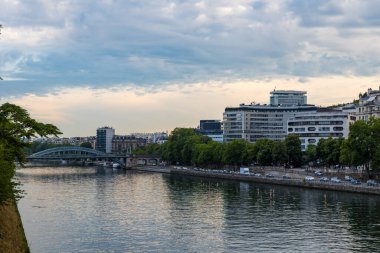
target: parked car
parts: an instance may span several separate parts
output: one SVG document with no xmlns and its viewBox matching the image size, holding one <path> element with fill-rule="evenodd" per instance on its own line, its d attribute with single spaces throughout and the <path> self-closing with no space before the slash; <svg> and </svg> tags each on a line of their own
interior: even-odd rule
<svg viewBox="0 0 380 253">
<path fill-rule="evenodd" d="M 348 181 L 352 181 L 354 179 L 350 176 L 345 176 L 345 180 Z"/>
<path fill-rule="evenodd" d="M 327 182 L 330 180 L 326 177 L 322 177 L 318 180 L 321 182 Z"/>
<path fill-rule="evenodd" d="M 261 177 L 261 174 L 259 173 L 255 173 L 254 176 L 259 177 Z"/>
<path fill-rule="evenodd" d="M 377 186 L 380 184 L 374 180 L 368 180 L 367 182 L 367 186 Z"/>
<path fill-rule="evenodd" d="M 315 178 L 311 176 L 306 176 L 305 179 L 305 181 L 314 181 Z"/>
<path fill-rule="evenodd" d="M 352 178 L 350 182 L 352 183 L 350 184 L 359 185 L 361 184 L 361 181 L 356 179 L 354 179 Z"/>
<path fill-rule="evenodd" d="M 331 182 L 336 183 L 341 183 L 341 180 L 336 177 L 332 177 L 330 180 Z"/>
<path fill-rule="evenodd" d="M 283 179 L 291 179 L 291 178 L 288 174 L 284 174 L 286 175 L 283 175 Z"/>
<path fill-rule="evenodd" d="M 315 171 L 314 174 L 319 177 L 323 175 L 324 174 L 320 171 Z"/>
<path fill-rule="evenodd" d="M 266 176 L 266 177 L 271 178 L 275 176 L 271 173 L 267 173 Z"/>
</svg>

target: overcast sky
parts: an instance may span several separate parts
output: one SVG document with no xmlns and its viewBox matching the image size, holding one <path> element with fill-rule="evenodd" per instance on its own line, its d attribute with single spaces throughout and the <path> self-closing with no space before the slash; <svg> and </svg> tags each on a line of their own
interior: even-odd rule
<svg viewBox="0 0 380 253">
<path fill-rule="evenodd" d="M 296 89 L 308 91 L 308 102 L 320 105 L 325 105 L 351 101 L 368 88 L 378 88 L 380 84 L 380 0 L 273 0 L 269 1 L 245 0 L 176 1 L 158 0 L 153 1 L 119 0 L 69 0 L 65 1 L 37 0 L 20 1 L 14 0 L 0 0 L 0 22 L 3 26 L 0 42 L 0 75 L 4 80 L 0 81 L 0 101 L 16 103 L 28 109 L 32 116 L 44 122 L 55 124 L 64 132 L 64 136 L 81 136 L 94 135 L 97 128 L 105 125 L 115 127 L 117 135 L 135 132 L 170 131 L 175 127 L 196 127 L 201 119 L 222 119 L 222 114 L 226 106 L 236 106 L 244 102 L 268 102 L 269 92 L 274 89 Z"/>
</svg>

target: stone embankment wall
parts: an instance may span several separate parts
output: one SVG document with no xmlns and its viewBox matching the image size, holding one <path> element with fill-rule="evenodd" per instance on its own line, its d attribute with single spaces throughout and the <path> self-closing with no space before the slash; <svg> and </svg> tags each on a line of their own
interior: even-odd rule
<svg viewBox="0 0 380 253">
<path fill-rule="evenodd" d="M 260 183 L 267 184 L 282 185 L 286 186 L 299 187 L 314 189 L 328 190 L 349 192 L 356 193 L 371 194 L 380 195 L 380 187 L 371 187 L 361 186 L 339 183 L 334 184 L 315 181 L 313 182 L 308 182 L 301 180 L 285 179 L 275 178 L 257 177 L 249 175 L 216 173 L 204 171 L 198 171 L 190 169 L 186 170 L 171 168 L 171 173 L 174 174 L 194 176 L 210 178 L 214 178 L 223 179 L 243 181 Z"/>
<path fill-rule="evenodd" d="M 0 252 L 13 253 L 19 253 L 30 252 L 26 239 L 21 220 L 16 204 L 13 200 L 8 202 L 0 205 Z"/>
</svg>

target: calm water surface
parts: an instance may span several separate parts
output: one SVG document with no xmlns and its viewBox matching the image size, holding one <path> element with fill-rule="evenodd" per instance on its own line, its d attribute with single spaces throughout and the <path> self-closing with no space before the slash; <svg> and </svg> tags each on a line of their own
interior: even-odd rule
<svg viewBox="0 0 380 253">
<path fill-rule="evenodd" d="M 118 172 L 111 169 L 68 167 L 64 168 L 26 168 L 17 171 L 17 176 L 27 194 L 18 204 L 28 241 L 32 252 L 380 252 L 380 198 L 375 196 L 293 188 L 227 181 L 220 181 L 162 174 L 125 171 Z"/>
</svg>

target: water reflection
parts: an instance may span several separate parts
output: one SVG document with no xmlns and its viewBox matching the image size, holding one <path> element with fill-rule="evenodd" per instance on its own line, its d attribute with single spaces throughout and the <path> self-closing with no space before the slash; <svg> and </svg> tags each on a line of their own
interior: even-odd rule
<svg viewBox="0 0 380 253">
<path fill-rule="evenodd" d="M 307 252 L 376 252 L 380 246 L 380 198 L 372 196 L 247 183 L 243 182 L 225 181 L 152 173 L 129 172 L 94 168 L 35 168 L 18 170 L 17 175 L 24 185 L 27 196 L 18 204 L 32 252 L 170 252 Z"/>
</svg>

